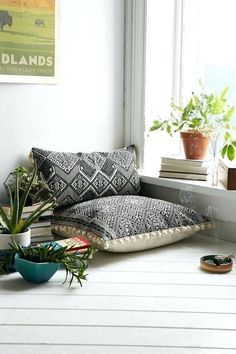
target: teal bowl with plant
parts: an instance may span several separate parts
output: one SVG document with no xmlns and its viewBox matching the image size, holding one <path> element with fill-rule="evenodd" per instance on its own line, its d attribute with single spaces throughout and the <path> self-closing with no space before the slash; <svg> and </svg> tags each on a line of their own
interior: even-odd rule
<svg viewBox="0 0 236 354">
<path fill-rule="evenodd" d="M 15 266 L 16 270 L 20 273 L 23 278 L 28 281 L 34 283 L 40 283 L 47 282 L 56 272 L 60 267 L 60 263 L 46 262 L 38 263 L 27 260 L 20 257 L 18 253 L 15 256 Z"/>
<path fill-rule="evenodd" d="M 11 252 L 14 256 L 16 269 L 22 276 L 26 280 L 35 283 L 40 283 L 48 281 L 62 265 L 66 273 L 64 283 L 69 279 L 69 287 L 72 283 L 74 278 L 82 285 L 81 280 L 86 280 L 86 276 L 85 271 L 88 265 L 87 261 L 90 260 L 95 251 L 91 248 L 87 249 L 79 258 L 79 263 L 78 260 L 78 256 L 77 252 L 72 252 L 71 248 L 65 247 L 57 248 L 55 244 L 42 244 L 38 246 L 32 246 L 24 247 L 18 244 L 12 239 Z M 5 263 L 9 261 L 9 256 L 5 261 Z"/>
</svg>

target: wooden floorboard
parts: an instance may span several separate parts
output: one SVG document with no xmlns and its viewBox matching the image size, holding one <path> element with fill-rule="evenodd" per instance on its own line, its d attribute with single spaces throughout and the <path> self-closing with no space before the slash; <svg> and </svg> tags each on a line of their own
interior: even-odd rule
<svg viewBox="0 0 236 354">
<path fill-rule="evenodd" d="M 236 267 L 228 274 L 212 274 L 202 271 L 199 266 L 200 256 L 208 254 L 229 254 L 236 250 L 236 244 L 200 235 L 196 235 L 190 238 L 168 246 L 147 251 L 125 254 L 115 254 L 104 252 L 98 252 L 88 270 L 88 280 L 84 282 L 82 288 L 74 282 L 72 288 L 62 284 L 65 274 L 63 270 L 59 271 L 48 283 L 37 285 L 26 282 L 16 273 L 0 277 L 0 353 L 35 353 L 83 353 L 90 354 L 122 353 L 193 354 L 226 354 L 236 353 Z"/>
</svg>

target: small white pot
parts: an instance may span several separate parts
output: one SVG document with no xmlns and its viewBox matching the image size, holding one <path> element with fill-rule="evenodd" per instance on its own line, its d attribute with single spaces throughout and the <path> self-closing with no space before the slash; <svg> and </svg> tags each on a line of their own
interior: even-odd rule
<svg viewBox="0 0 236 354">
<path fill-rule="evenodd" d="M 22 246 L 29 246 L 30 244 L 31 239 L 30 234 L 31 236 L 31 231 L 29 228 L 28 230 L 22 233 L 16 234 L 6 234 L 0 233 L 0 250 L 5 250 L 10 249 L 9 243 L 10 244 L 11 244 L 13 239 L 17 242 Z"/>
</svg>

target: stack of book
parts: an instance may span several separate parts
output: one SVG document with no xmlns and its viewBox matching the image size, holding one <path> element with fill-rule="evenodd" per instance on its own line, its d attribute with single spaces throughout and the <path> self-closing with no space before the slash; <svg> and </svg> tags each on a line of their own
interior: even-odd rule
<svg viewBox="0 0 236 354">
<path fill-rule="evenodd" d="M 55 240 L 51 242 L 44 242 L 43 245 L 47 245 L 48 244 L 52 245 L 52 247 L 58 248 L 67 247 L 68 251 L 66 249 L 66 252 L 71 253 L 73 252 L 84 253 L 91 247 L 91 245 L 90 241 L 81 235 L 79 234 L 77 234 L 77 235 L 71 238 L 70 238 Z"/>
<path fill-rule="evenodd" d="M 53 234 L 51 230 L 51 217 L 53 213 L 53 209 L 48 209 L 40 216 L 36 222 L 31 225 L 31 244 L 36 244 L 42 242 L 48 241 L 52 241 L 53 239 Z"/>
<path fill-rule="evenodd" d="M 212 167 L 212 160 L 193 160 L 181 158 L 167 157 L 161 157 L 161 167 L 159 177 L 167 178 L 182 179 L 195 180 L 204 181 L 208 181 L 211 175 Z"/>
<path fill-rule="evenodd" d="M 51 229 L 51 217 L 53 213 L 53 209 L 48 209 L 39 217 L 37 221 L 33 223 L 30 227 L 31 231 L 31 244 L 33 245 L 41 242 L 54 240 L 53 239 L 53 235 Z M 25 206 L 23 209 L 22 217 L 23 219 L 27 219 L 31 214 L 34 211 L 38 208 L 39 204 L 35 204 L 31 206 Z M 3 208 L 7 215 L 10 215 L 10 207 L 8 206 L 4 206 Z"/>
</svg>

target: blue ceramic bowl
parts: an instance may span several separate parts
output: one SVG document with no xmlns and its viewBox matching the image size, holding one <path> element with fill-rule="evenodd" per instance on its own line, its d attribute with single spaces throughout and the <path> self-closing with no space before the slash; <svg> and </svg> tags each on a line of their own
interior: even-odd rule
<svg viewBox="0 0 236 354">
<path fill-rule="evenodd" d="M 55 273 L 59 268 L 61 264 L 55 263 L 50 263 L 46 262 L 42 263 L 37 263 L 26 260 L 22 258 L 20 258 L 19 254 L 15 254 L 15 266 L 17 271 L 21 274 L 24 279 L 30 282 L 35 283 L 40 283 L 47 282 Z"/>
</svg>

